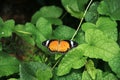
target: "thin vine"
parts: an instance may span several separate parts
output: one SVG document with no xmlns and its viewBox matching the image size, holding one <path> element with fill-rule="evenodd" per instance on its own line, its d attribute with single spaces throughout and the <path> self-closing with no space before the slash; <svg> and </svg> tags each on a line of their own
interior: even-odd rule
<svg viewBox="0 0 120 80">
<path fill-rule="evenodd" d="M 89 6 L 87 6 L 82 18 L 81 19 L 76 31 L 75 32 L 72 37 L 71 39 L 72 41 L 77 34 L 80 28 L 85 16 L 93 0 L 90 0 L 89 4 L 87 5 Z"/>
<path fill-rule="evenodd" d="M 77 29 L 73 35 L 71 39 L 72 41 L 77 34 L 80 28 L 86 14 L 93 0 L 90 0 L 90 1 L 86 8 L 82 18 L 81 19 Z M 57 64 L 58 64 L 61 59 L 62 58 L 59 58 L 52 68 L 52 71 L 54 69 Z"/>
</svg>

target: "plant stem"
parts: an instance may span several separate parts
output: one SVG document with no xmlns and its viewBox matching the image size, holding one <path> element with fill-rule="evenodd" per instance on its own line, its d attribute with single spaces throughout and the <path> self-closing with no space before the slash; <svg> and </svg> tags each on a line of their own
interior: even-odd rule
<svg viewBox="0 0 120 80">
<path fill-rule="evenodd" d="M 90 6 L 93 0 L 90 0 L 90 1 L 83 15 L 83 17 L 82 17 L 77 29 L 71 39 L 72 41 L 78 32 L 78 30 L 79 30 L 85 16 L 88 10 L 88 9 Z M 61 59 L 60 57 L 58 60 L 52 68 L 52 71 L 54 69 Z M 63 15 L 62 19 L 64 17 Z M 66 13 L 65 14 L 66 16 Z"/>
<path fill-rule="evenodd" d="M 87 6 L 82 18 L 81 19 L 77 29 L 73 35 L 71 39 L 72 41 L 77 34 L 80 28 L 85 16 L 93 0 L 90 0 L 89 4 Z"/>
</svg>

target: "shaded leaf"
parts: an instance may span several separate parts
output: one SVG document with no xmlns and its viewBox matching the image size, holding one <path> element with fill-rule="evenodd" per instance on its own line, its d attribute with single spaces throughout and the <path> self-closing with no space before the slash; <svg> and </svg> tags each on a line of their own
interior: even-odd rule
<svg viewBox="0 0 120 80">
<path fill-rule="evenodd" d="M 80 72 L 81 71 L 76 70 L 78 71 L 72 71 L 71 73 L 64 76 L 60 76 L 54 75 L 53 79 L 51 80 L 81 80 L 82 76 Z"/>
<path fill-rule="evenodd" d="M 95 2 L 93 3 L 92 3 L 89 9 L 86 14 L 85 19 L 88 23 L 89 22 L 96 23 L 97 19 L 98 19 L 99 15 L 97 11 L 97 8 L 99 4 L 99 2 Z"/>
<path fill-rule="evenodd" d="M 0 41 L 0 51 L 2 51 L 2 43 Z"/>
<path fill-rule="evenodd" d="M 20 24 L 15 26 L 14 32 L 24 40 L 28 43 L 32 45 L 36 45 L 35 44 L 34 38 L 37 31 L 37 30 L 34 25 L 30 23 L 26 23 L 25 25 L 20 25 Z"/>
<path fill-rule="evenodd" d="M 43 80 L 45 79 L 39 79 L 42 77 L 46 77 L 49 78 L 45 80 L 48 80 L 52 77 L 51 69 L 46 65 L 42 63 L 36 62 L 25 62 L 21 64 L 20 67 L 20 80 Z M 45 73 L 45 75 L 41 74 L 37 74 L 41 72 L 38 72 L 41 71 L 44 73 Z M 49 76 L 48 77 L 48 75 L 49 75 Z"/>
<path fill-rule="evenodd" d="M 51 24 L 58 25 L 62 25 L 63 23 L 61 19 L 57 18 L 50 18 L 48 17 L 44 19 L 48 20 Z"/>
<path fill-rule="evenodd" d="M 5 23 L 1 22 L 0 27 L 0 37 L 8 37 L 12 35 L 12 32 L 14 28 L 15 23 L 14 20 L 6 20 L 8 21 L 3 22 Z"/>
<path fill-rule="evenodd" d="M 34 40 L 31 36 L 25 35 L 21 35 L 20 37 L 26 42 L 34 46 L 35 45 L 35 41 Z"/>
<path fill-rule="evenodd" d="M 49 21 L 42 17 L 40 18 L 39 18 L 36 24 L 37 29 L 41 32 L 44 37 L 49 38 L 52 33 L 52 26 L 50 22 L 47 22 Z"/>
<path fill-rule="evenodd" d="M 56 18 L 60 17 L 62 13 L 62 9 L 58 7 L 54 6 L 45 6 L 43 7 L 32 16 L 31 22 L 35 24 L 37 20 L 41 17 L 52 18 Z"/>
<path fill-rule="evenodd" d="M 81 44 L 85 42 L 85 35 L 83 31 L 79 31 L 81 32 L 78 32 L 74 39 L 75 42 L 76 40 L 78 44 Z"/>
<path fill-rule="evenodd" d="M 19 70 L 19 62 L 16 58 L 9 55 L 3 52 L 0 52 L 0 77 L 4 76 L 8 76 L 12 74 L 17 73 Z"/>
<path fill-rule="evenodd" d="M 73 35 L 75 31 L 75 30 L 69 27 L 64 25 L 61 25 L 57 27 L 53 32 L 53 38 L 62 39 L 70 39 Z"/>
<path fill-rule="evenodd" d="M 120 9 L 119 11 L 120 7 L 120 4 L 119 6 L 120 0 L 113 0 L 115 1 L 111 0 L 104 0 L 103 2 L 102 0 L 98 8 L 99 15 L 100 14 L 109 16 L 113 19 L 116 20 L 120 20 L 120 14 L 119 16 L 120 13 Z"/>
<path fill-rule="evenodd" d="M 106 73 L 108 74 L 103 75 L 103 80 L 118 80 L 116 76 L 115 75 L 111 73 Z"/>
<path fill-rule="evenodd" d="M 51 76 L 52 78 L 52 73 L 50 68 L 46 67 L 46 65 L 42 65 L 42 68 L 39 68 L 36 74 L 37 78 L 39 79 L 37 80 L 50 80 Z"/>
<path fill-rule="evenodd" d="M 120 54 L 117 55 L 109 61 L 109 64 L 113 72 L 114 71 L 116 73 L 119 78 L 120 78 Z"/>
<path fill-rule="evenodd" d="M 89 1 L 87 0 L 62 0 L 62 3 L 64 7 L 67 11 L 68 12 L 73 16 L 79 19 L 82 18 L 85 8 L 85 4 Z"/>
</svg>

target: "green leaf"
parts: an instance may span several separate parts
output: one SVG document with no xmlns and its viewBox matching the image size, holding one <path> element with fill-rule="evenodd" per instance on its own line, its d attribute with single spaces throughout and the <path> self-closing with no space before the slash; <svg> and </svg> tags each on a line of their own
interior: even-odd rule
<svg viewBox="0 0 120 80">
<path fill-rule="evenodd" d="M 46 40 L 46 39 L 41 33 L 37 32 L 36 34 L 35 41 L 37 46 L 43 51 L 48 53 L 49 50 L 45 47 L 42 45 L 42 42 Z"/>
<path fill-rule="evenodd" d="M 44 19 L 48 20 L 51 24 L 58 25 L 62 25 L 63 23 L 61 19 L 55 18 L 50 18 L 48 17 Z"/>
<path fill-rule="evenodd" d="M 99 4 L 99 2 L 95 2 L 93 3 L 92 3 L 89 9 L 86 14 L 85 19 L 88 23 L 89 22 L 95 23 L 97 20 L 99 16 L 98 11 L 97 13 L 97 8 Z"/>
<path fill-rule="evenodd" d="M 38 31 L 36 27 L 31 23 L 28 23 L 28 21 L 25 25 L 19 24 L 15 26 L 14 31 L 15 33 L 25 35 L 34 35 L 34 37 L 37 31 Z"/>
<path fill-rule="evenodd" d="M 16 26 L 14 30 L 15 33 L 28 43 L 34 46 L 35 44 L 34 38 L 36 34 L 37 30 L 38 31 L 34 25 L 30 23 L 26 23 L 25 25 L 19 25 L 21 24 L 17 25 Z"/>
<path fill-rule="evenodd" d="M 62 3 L 64 7 L 67 11 L 68 12 L 73 16 L 79 19 L 82 18 L 85 8 L 85 4 L 87 4 L 88 0 L 62 0 Z"/>
<path fill-rule="evenodd" d="M 98 69 L 96 69 L 96 80 L 102 80 L 103 78 L 103 74 L 102 70 Z"/>
<path fill-rule="evenodd" d="M 100 17 L 96 23 L 96 26 L 102 31 L 103 31 L 106 36 L 110 39 L 112 39 L 116 41 L 117 41 L 118 34 L 117 31 L 117 23 L 109 18 L 103 17 L 101 17 L 101 19 Z"/>
<path fill-rule="evenodd" d="M 38 69 L 37 73 L 36 74 L 36 75 L 38 79 L 39 80 L 50 80 L 51 76 L 52 78 L 52 73 L 50 67 L 49 69 L 46 65 L 42 65 L 42 68 Z"/>
<path fill-rule="evenodd" d="M 39 18 L 36 24 L 37 29 L 42 33 L 42 35 L 46 37 L 47 38 L 49 38 L 51 36 L 52 32 L 52 27 L 51 23 L 46 20 L 46 19 L 42 17 L 40 18 Z"/>
<path fill-rule="evenodd" d="M 86 31 L 85 34 L 85 39 L 86 43 L 80 45 L 82 50 L 84 51 L 84 55 L 91 58 L 97 58 L 101 59 L 105 61 L 108 61 L 112 58 L 118 53 L 119 53 L 119 47 L 117 43 L 115 41 L 108 39 L 107 38 L 103 33 L 104 32 L 99 31 L 101 30 L 90 29 Z"/>
<path fill-rule="evenodd" d="M 2 51 L 2 43 L 0 41 L 0 51 Z"/>
<path fill-rule="evenodd" d="M 3 21 L 1 17 L 0 18 L 0 28 L 2 26 L 4 22 Z"/>
<path fill-rule="evenodd" d="M 12 74 L 17 73 L 19 70 L 19 62 L 16 58 L 9 55 L 3 52 L 0 52 L 0 77 L 4 76 L 8 76 Z"/>
<path fill-rule="evenodd" d="M 52 73 L 50 68 L 46 65 L 44 63 L 34 62 L 25 62 L 21 64 L 20 67 L 20 80 L 50 80 L 51 76 L 52 78 Z M 43 79 L 44 76 L 46 79 Z M 41 70 L 42 73 L 40 73 Z"/>
<path fill-rule="evenodd" d="M 72 38 L 73 34 L 74 34 L 75 30 L 69 27 L 64 25 L 61 25 L 57 27 L 53 32 L 53 38 L 62 39 L 68 39 Z"/>
<path fill-rule="evenodd" d="M 74 39 L 75 42 L 76 40 L 78 44 L 81 44 L 85 42 L 85 35 L 83 31 L 79 31 L 81 32 L 78 32 Z"/>
<path fill-rule="evenodd" d="M 119 54 L 117 55 L 109 61 L 109 64 L 113 72 L 115 72 L 120 79 L 120 54 Z"/>
<path fill-rule="evenodd" d="M 72 70 L 72 72 L 71 73 L 64 76 L 60 76 L 54 75 L 52 80 L 81 80 L 82 73 L 81 75 L 80 71 L 76 70 L 78 71 Z"/>
<path fill-rule="evenodd" d="M 108 74 L 103 75 L 103 80 L 118 80 L 116 76 L 115 75 L 111 73 L 106 73 Z"/>
<path fill-rule="evenodd" d="M 43 7 L 32 16 L 32 20 L 31 21 L 32 23 L 36 23 L 36 22 L 40 17 L 51 18 L 56 18 L 60 17 L 62 13 L 62 9 L 58 7 L 54 6 L 45 6 Z"/>
<path fill-rule="evenodd" d="M 7 79 L 10 80 L 20 80 L 15 78 L 9 78 L 11 79 Z"/>
<path fill-rule="evenodd" d="M 87 71 L 93 80 L 95 80 L 96 76 L 96 70 L 94 66 L 94 64 L 92 60 L 90 60 L 86 63 L 85 67 L 86 66 Z"/>
<path fill-rule="evenodd" d="M 26 36 L 22 35 L 20 37 L 26 42 L 32 45 L 33 47 L 35 45 L 35 41 L 34 40 L 31 36 L 25 35 Z"/>
<path fill-rule="evenodd" d="M 14 20 L 7 20 L 7 21 L 3 23 L 1 21 L 0 28 L 0 37 L 8 37 L 12 35 L 12 32 L 14 28 L 15 23 Z"/>
<path fill-rule="evenodd" d="M 102 0 L 98 8 L 99 15 L 100 14 L 109 16 L 113 19 L 116 20 L 120 20 L 120 14 L 119 16 L 120 12 L 119 8 L 120 10 L 120 4 L 119 6 L 120 0 L 104 0 L 103 2 Z"/>
<path fill-rule="evenodd" d="M 83 54 L 80 50 L 79 46 L 73 49 L 67 53 L 66 54 L 63 58 L 58 67 L 57 74 L 59 76 L 61 76 L 66 74 L 70 72 L 71 68 L 78 69 L 82 67 L 82 65 L 83 67 L 86 61 L 86 57 L 82 57 L 83 55 Z"/>
<path fill-rule="evenodd" d="M 37 30 L 38 31 L 36 27 L 31 23 L 28 23 L 28 22 L 24 25 L 26 26 L 22 29 L 25 29 L 25 31 L 31 33 L 32 35 L 36 35 Z"/>
<path fill-rule="evenodd" d="M 85 31 L 89 29 L 97 29 L 103 31 L 104 35 L 106 35 L 109 39 L 113 39 L 113 40 L 117 41 L 117 35 L 118 37 L 117 28 L 117 23 L 109 18 L 105 17 L 100 17 L 96 23 L 96 25 L 92 23 L 90 23 L 88 22 L 83 24 L 82 26 L 82 30 Z"/>
<path fill-rule="evenodd" d="M 84 71 L 82 75 L 82 80 L 92 80 L 88 72 L 86 71 Z"/>
</svg>

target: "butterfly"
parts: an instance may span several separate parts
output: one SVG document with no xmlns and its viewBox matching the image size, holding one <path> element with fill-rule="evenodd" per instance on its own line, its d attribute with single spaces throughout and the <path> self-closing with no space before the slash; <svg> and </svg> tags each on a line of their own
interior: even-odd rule
<svg viewBox="0 0 120 80">
<path fill-rule="evenodd" d="M 45 40 L 47 41 L 43 41 L 42 44 L 42 45 L 47 47 L 51 52 L 56 52 L 65 53 L 69 50 L 77 46 L 79 44 L 77 42 L 70 40 Z"/>
</svg>

